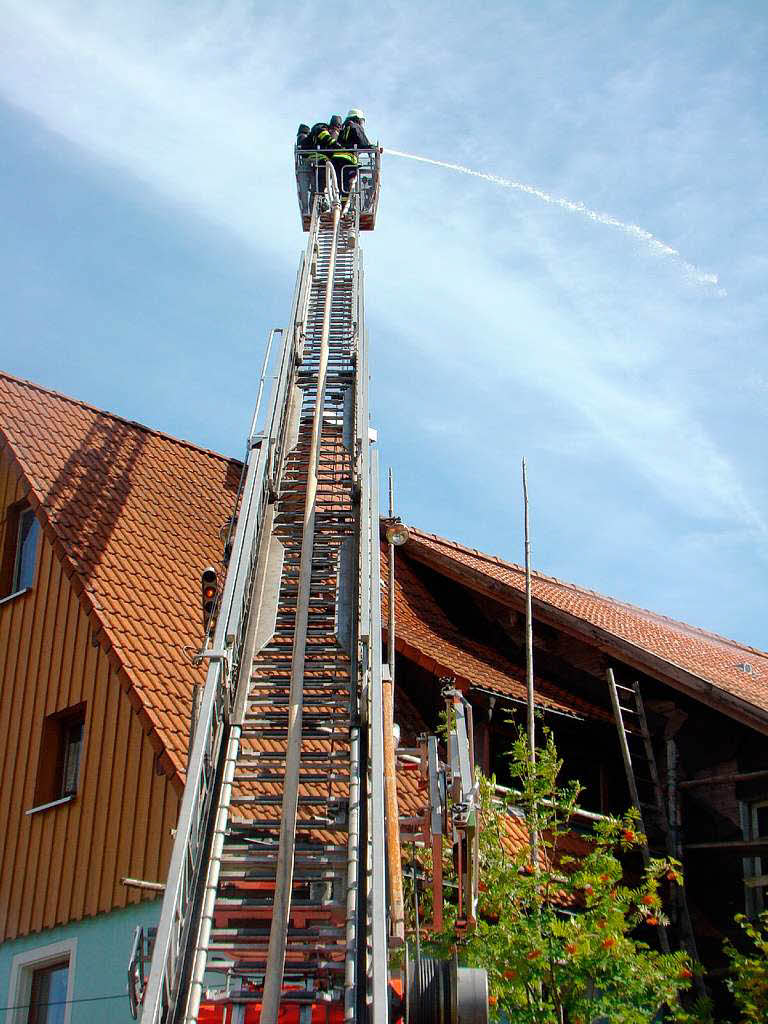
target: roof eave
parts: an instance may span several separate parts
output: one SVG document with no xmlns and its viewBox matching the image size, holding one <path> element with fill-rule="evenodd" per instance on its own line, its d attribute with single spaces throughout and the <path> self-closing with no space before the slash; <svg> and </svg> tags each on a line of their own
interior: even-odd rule
<svg viewBox="0 0 768 1024">
<path fill-rule="evenodd" d="M 761 733 L 768 734 L 768 712 L 724 690 L 716 684 L 685 669 L 569 612 L 557 608 L 535 597 L 532 602 L 537 618 L 549 625 L 555 626 L 579 639 L 586 639 L 598 649 L 671 686 L 690 697 L 719 711 Z M 520 610 L 524 608 L 524 594 L 516 589 L 491 578 L 478 571 L 457 563 L 454 559 L 411 539 L 403 549 L 408 556 L 430 567 L 488 597 L 499 600 Z"/>
</svg>

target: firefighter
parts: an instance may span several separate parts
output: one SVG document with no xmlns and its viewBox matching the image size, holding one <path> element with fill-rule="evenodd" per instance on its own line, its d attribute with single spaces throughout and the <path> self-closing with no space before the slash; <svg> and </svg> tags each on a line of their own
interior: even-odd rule
<svg viewBox="0 0 768 1024">
<path fill-rule="evenodd" d="M 331 159 L 336 171 L 341 193 L 345 196 L 349 194 L 354 185 L 357 174 L 358 157 L 354 149 L 373 149 L 372 143 L 368 139 L 364 130 L 365 116 L 361 109 L 351 108 L 348 112 L 340 131 L 337 144 L 339 151 L 334 153 Z"/>
<path fill-rule="evenodd" d="M 299 154 L 296 167 L 300 206 L 302 213 L 309 214 L 310 195 L 312 187 L 312 170 L 306 155 Z M 300 124 L 297 131 L 296 146 L 297 151 L 306 150 L 311 127 L 305 124 Z"/>
<path fill-rule="evenodd" d="M 342 126 L 340 115 L 333 115 L 328 122 L 318 122 L 311 129 L 304 142 L 305 148 L 317 151 L 306 157 L 312 172 L 313 192 L 323 193 L 325 189 L 326 168 L 328 157 L 327 151 L 335 149 L 337 144 L 337 139 Z"/>
</svg>

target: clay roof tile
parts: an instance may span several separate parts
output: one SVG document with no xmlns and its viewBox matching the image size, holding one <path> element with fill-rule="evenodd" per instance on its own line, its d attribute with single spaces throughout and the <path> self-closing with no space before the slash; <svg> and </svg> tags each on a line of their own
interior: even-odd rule
<svg viewBox="0 0 768 1024">
<path fill-rule="evenodd" d="M 663 676 L 666 669 L 680 670 L 708 684 L 725 699 L 732 697 L 758 710 L 763 721 L 768 710 L 768 653 L 673 619 L 538 572 L 533 572 L 532 596 L 539 609 L 551 609 L 596 628 L 604 639 L 624 644 L 621 650 L 633 650 L 647 662 L 649 671 Z M 438 569 L 450 563 L 465 571 L 467 580 L 486 581 L 501 596 L 519 600 L 525 593 L 525 575 L 523 567 L 463 546 L 439 536 L 409 526 L 410 538 L 404 552 Z"/>
<path fill-rule="evenodd" d="M 221 557 L 220 525 L 231 513 L 241 465 L 216 454 L 9 375 L 0 374 L 0 435 L 30 485 L 32 503 L 39 507 L 46 531 L 72 566 L 98 621 L 101 642 L 118 656 L 125 688 L 140 695 L 146 720 L 154 726 L 159 752 L 169 752 L 174 769 L 180 778 L 184 771 L 192 684 L 203 679 L 203 669 L 193 669 L 182 647 L 200 644 L 202 631 L 196 573 Z"/>
</svg>

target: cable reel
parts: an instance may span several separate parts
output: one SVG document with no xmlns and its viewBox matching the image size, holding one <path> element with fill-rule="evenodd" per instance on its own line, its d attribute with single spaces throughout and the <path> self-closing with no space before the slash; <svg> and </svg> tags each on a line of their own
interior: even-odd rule
<svg viewBox="0 0 768 1024">
<path fill-rule="evenodd" d="M 459 966 L 455 953 L 451 960 L 443 960 L 421 956 L 414 959 L 407 958 L 405 966 L 405 1024 L 488 1024 L 488 986 L 487 973 L 484 969 Z"/>
</svg>

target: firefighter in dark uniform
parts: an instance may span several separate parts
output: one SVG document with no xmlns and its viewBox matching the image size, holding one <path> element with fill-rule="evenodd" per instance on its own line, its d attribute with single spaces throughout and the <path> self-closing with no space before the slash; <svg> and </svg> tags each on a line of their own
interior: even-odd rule
<svg viewBox="0 0 768 1024">
<path fill-rule="evenodd" d="M 363 112 L 356 108 L 351 108 L 348 113 L 339 133 L 337 144 L 338 152 L 334 152 L 331 158 L 336 171 L 337 177 L 342 195 L 347 196 L 354 186 L 357 173 L 358 157 L 354 149 L 369 149 L 373 148 L 364 130 L 365 116 Z"/>
<path fill-rule="evenodd" d="M 322 193 L 325 189 L 326 169 L 328 158 L 327 150 L 334 150 L 337 145 L 336 141 L 342 125 L 340 115 L 333 115 L 328 122 L 318 122 L 309 131 L 304 140 L 302 148 L 316 151 L 307 155 L 306 159 L 312 173 L 312 192 Z"/>
<path fill-rule="evenodd" d="M 300 207 L 303 215 L 307 215 L 309 211 L 310 199 L 312 184 L 312 171 L 307 156 L 299 153 L 296 168 Z M 310 132 L 310 125 L 300 124 L 297 131 L 296 142 L 296 150 L 301 151 L 307 149 L 307 142 Z"/>
</svg>

